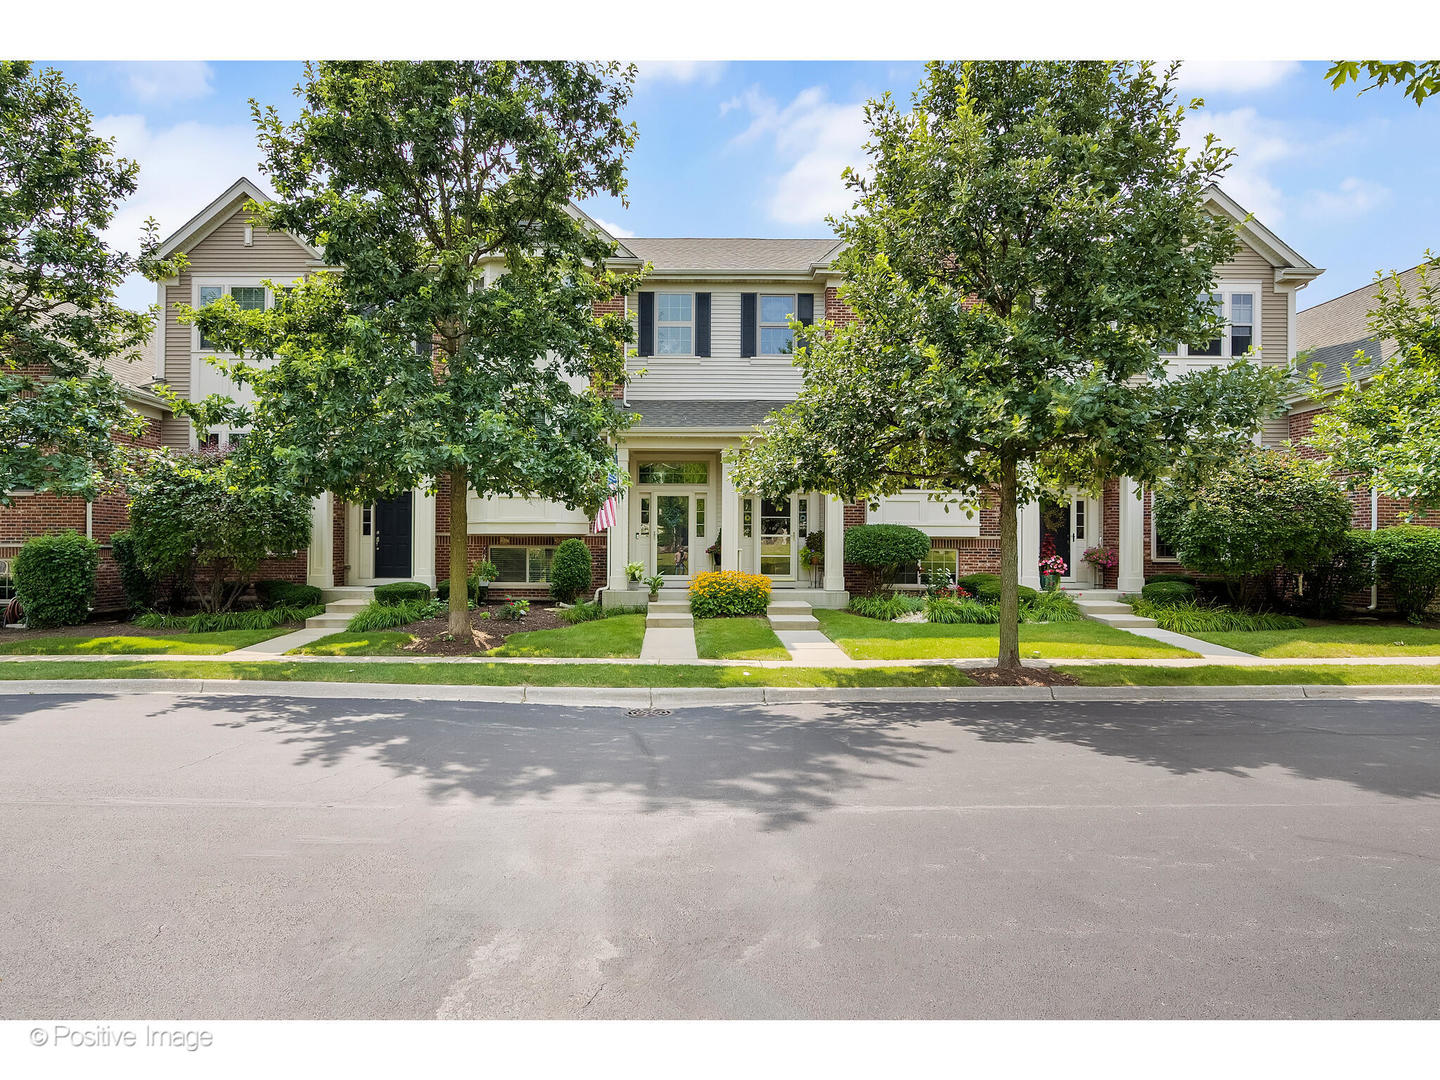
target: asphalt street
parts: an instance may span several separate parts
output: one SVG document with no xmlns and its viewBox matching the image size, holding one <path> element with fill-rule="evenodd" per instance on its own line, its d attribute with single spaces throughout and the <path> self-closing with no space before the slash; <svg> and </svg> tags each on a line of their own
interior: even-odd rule
<svg viewBox="0 0 1440 1080">
<path fill-rule="evenodd" d="M 635 717 L 620 708 L 156 694 L 0 697 L 0 1018 L 509 1018 L 1440 1017 L 1440 705 L 1422 701 L 933 704 L 699 708 Z"/>
</svg>

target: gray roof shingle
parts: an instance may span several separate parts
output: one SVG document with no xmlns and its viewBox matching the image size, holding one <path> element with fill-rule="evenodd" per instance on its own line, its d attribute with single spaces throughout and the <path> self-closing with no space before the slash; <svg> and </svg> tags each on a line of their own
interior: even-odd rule
<svg viewBox="0 0 1440 1080">
<path fill-rule="evenodd" d="M 826 263 L 840 244 L 835 238 L 783 239 L 739 238 L 627 238 L 620 241 L 639 258 L 651 262 L 656 270 L 700 270 L 805 272 L 818 263 Z"/>
<path fill-rule="evenodd" d="M 1366 378 L 1379 366 L 1382 356 L 1382 343 L 1379 337 L 1373 334 L 1361 339 L 1313 348 L 1306 360 L 1305 371 L 1319 367 L 1322 386 L 1329 387 L 1336 386 L 1345 381 L 1345 365 L 1349 363 L 1352 376 L 1358 379 Z M 1364 353 L 1363 358 L 1357 359 L 1357 353 Z"/>
<path fill-rule="evenodd" d="M 761 422 L 770 413 L 783 407 L 790 402 L 782 400 L 739 399 L 735 400 L 675 400 L 631 401 L 627 412 L 640 415 L 640 419 L 631 430 L 668 430 L 680 428 L 690 428 L 720 430 L 748 430 Z"/>
<path fill-rule="evenodd" d="M 1298 312 L 1296 318 L 1296 351 L 1311 351 L 1310 364 L 1322 363 L 1324 385 L 1333 386 L 1343 381 L 1343 365 L 1352 361 L 1352 372 L 1361 377 L 1369 373 L 1395 351 L 1396 343 L 1388 339 L 1382 340 L 1369 329 L 1368 315 L 1377 305 L 1378 283 L 1372 282 L 1338 297 Z M 1408 295 L 1414 296 L 1419 283 L 1418 266 L 1398 274 L 1399 285 Z M 1363 350 L 1370 361 L 1361 364 L 1353 362 L 1356 350 Z"/>
</svg>

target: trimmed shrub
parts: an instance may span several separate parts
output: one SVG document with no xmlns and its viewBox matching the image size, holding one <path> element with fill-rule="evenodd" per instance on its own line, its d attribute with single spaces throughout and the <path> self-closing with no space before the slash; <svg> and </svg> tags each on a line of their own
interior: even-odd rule
<svg viewBox="0 0 1440 1080">
<path fill-rule="evenodd" d="M 899 566 L 918 563 L 925 558 L 931 547 L 930 538 L 921 530 L 906 526 L 890 524 L 855 525 L 845 530 L 844 541 L 844 561 L 880 570 L 884 583 L 892 581 Z"/>
<path fill-rule="evenodd" d="M 848 610 L 864 617 L 887 621 L 891 621 L 903 615 L 922 609 L 924 603 L 920 598 L 898 593 L 884 593 L 873 595 L 852 595 L 848 604 Z"/>
<path fill-rule="evenodd" d="M 421 582 L 408 581 L 385 584 L 374 588 L 374 603 L 393 605 L 411 601 L 429 601 L 432 595 L 430 587 Z M 379 629 L 379 627 L 365 627 L 361 629 Z"/>
<path fill-rule="evenodd" d="M 1375 561 L 1377 577 L 1391 591 L 1397 611 L 1412 622 L 1421 622 L 1440 593 L 1440 529 L 1422 526 L 1407 525 L 1382 528 L 1372 533 L 1359 532 Z"/>
<path fill-rule="evenodd" d="M 99 544 L 70 530 L 59 534 L 36 537 L 25 542 L 11 565 L 17 596 L 23 609 L 27 625 L 33 628 L 46 628 L 84 624 L 94 598 L 99 557 Z"/>
<path fill-rule="evenodd" d="M 318 587 L 279 580 L 267 579 L 254 582 L 254 588 L 257 597 L 264 608 L 285 605 L 295 607 L 307 607 L 322 604 L 322 590 Z"/>
<path fill-rule="evenodd" d="M 133 621 L 135 626 L 148 629 L 175 629 L 196 633 L 232 630 L 251 630 L 270 629 L 292 622 L 300 622 L 324 612 L 324 605 L 296 606 L 281 603 L 273 607 L 241 611 L 203 612 L 188 616 L 147 612 L 135 617 Z"/>
<path fill-rule="evenodd" d="M 1141 597 L 1126 597 L 1125 602 L 1130 603 L 1135 614 L 1156 620 L 1160 629 L 1185 634 L 1272 630 L 1300 629 L 1307 625 L 1302 618 L 1270 612 L 1258 613 L 1239 611 L 1227 606 L 1202 604 L 1193 601 L 1157 602 Z"/>
<path fill-rule="evenodd" d="M 446 610 L 439 602 L 429 599 L 427 590 L 427 599 L 410 598 L 387 602 L 376 600 L 357 612 L 347 624 L 347 630 L 354 632 L 367 632 L 394 628 L 441 615 Z"/>
<path fill-rule="evenodd" d="M 1055 623 L 1083 621 L 1085 617 L 1073 597 L 1062 592 L 1054 591 L 1041 593 L 1031 599 L 1022 601 L 1020 605 L 1020 618 L 1023 623 Z"/>
<path fill-rule="evenodd" d="M 1193 576 L 1179 573 L 1162 573 L 1153 575 L 1145 579 L 1145 585 L 1173 582 L 1194 585 L 1196 580 Z"/>
<path fill-rule="evenodd" d="M 1144 585 L 1141 595 L 1147 599 L 1160 603 L 1190 601 L 1196 597 L 1196 588 L 1193 582 L 1188 581 L 1166 580 L 1164 581 L 1151 581 Z"/>
<path fill-rule="evenodd" d="M 999 624 L 999 610 L 998 605 L 970 598 L 937 597 L 928 597 L 924 602 L 924 614 L 927 622 L 942 624 Z"/>
<path fill-rule="evenodd" d="M 978 572 L 960 578 L 957 583 L 960 587 L 973 594 L 977 599 L 991 603 L 998 603 L 1000 597 L 1001 581 L 999 574 L 987 572 Z M 1035 599 L 1039 594 L 1038 590 L 1022 585 L 1018 587 L 1019 601 L 1022 605 Z"/>
<path fill-rule="evenodd" d="M 590 551 L 584 541 L 575 536 L 562 542 L 555 550 L 549 570 L 551 595 L 563 603 L 572 603 L 578 595 L 589 590 L 591 582 L 592 561 Z"/>
<path fill-rule="evenodd" d="M 121 530 L 112 534 L 110 542 L 112 551 L 126 599 L 127 609 L 133 613 L 150 610 L 154 605 L 156 580 L 140 562 L 132 534 L 129 530 Z"/>
<path fill-rule="evenodd" d="M 689 590 L 692 615 L 698 618 L 705 618 L 764 615 L 770 601 L 772 583 L 766 575 L 748 574 L 737 571 L 712 571 L 695 575 Z"/>
</svg>

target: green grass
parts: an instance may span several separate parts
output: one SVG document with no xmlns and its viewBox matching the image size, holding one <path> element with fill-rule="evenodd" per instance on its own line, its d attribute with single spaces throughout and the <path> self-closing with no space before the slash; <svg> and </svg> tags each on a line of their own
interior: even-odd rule
<svg viewBox="0 0 1440 1080">
<path fill-rule="evenodd" d="M 1279 658 L 1314 657 L 1419 656 L 1440 655 L 1440 630 L 1403 625 L 1351 624 L 1310 625 L 1302 629 L 1269 631 L 1209 633 L 1194 635 L 1207 641 L 1264 657 Z"/>
<path fill-rule="evenodd" d="M 891 623 L 861 617 L 845 611 L 820 609 L 815 611 L 821 630 L 854 659 L 993 658 L 998 652 L 998 626 L 975 624 Z M 1060 658 L 1188 658 L 1196 654 L 1088 620 L 1080 623 L 1024 624 L 1020 626 L 1021 657 Z"/>
<path fill-rule="evenodd" d="M 1440 666 L 1402 665 L 1305 665 L 1266 667 L 1201 666 L 1180 668 L 1114 665 L 1078 666 L 1057 665 L 1057 669 L 1074 677 L 1083 686 L 1180 686 L 1332 684 L 1337 685 L 1400 684 L 1440 685 Z"/>
<path fill-rule="evenodd" d="M 765 659 L 788 660 L 790 656 L 764 617 L 737 617 L 726 618 L 696 619 L 695 624 L 695 637 L 698 656 L 705 659 L 729 659 L 756 660 Z"/>
<path fill-rule="evenodd" d="M 30 638 L 0 645 L 0 654 L 25 655 L 169 654 L 174 655 L 221 654 L 292 632 L 290 627 L 253 630 L 230 630 L 195 633 L 97 636 L 63 635 Z"/>
<path fill-rule="evenodd" d="M 489 664 L 478 662 L 434 664 L 369 662 L 352 665 L 330 662 L 278 661 L 196 661 L 174 660 L 124 661 L 17 661 L 0 663 L 0 680 L 171 679 L 244 680 L 416 684 L 635 687 L 754 687 L 971 686 L 973 681 L 948 665 L 849 669 L 624 664 Z"/>
<path fill-rule="evenodd" d="M 626 614 L 554 629 L 517 633 L 506 638 L 501 646 L 491 650 L 488 655 L 511 657 L 577 657 L 598 658 L 639 656 L 645 628 L 645 616 L 641 614 Z"/>
<path fill-rule="evenodd" d="M 359 632 L 345 631 L 329 635 L 290 651 L 290 655 L 355 656 L 391 656 L 403 654 L 403 646 L 413 640 L 413 635 L 402 631 L 377 631 Z"/>
</svg>

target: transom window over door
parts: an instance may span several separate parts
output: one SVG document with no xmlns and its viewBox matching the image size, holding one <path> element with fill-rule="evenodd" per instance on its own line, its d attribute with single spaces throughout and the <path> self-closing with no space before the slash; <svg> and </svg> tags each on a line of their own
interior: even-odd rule
<svg viewBox="0 0 1440 1080">
<path fill-rule="evenodd" d="M 672 355 L 689 356 L 694 355 L 694 330 L 693 293 L 656 293 L 655 350 L 657 355 Z"/>
<path fill-rule="evenodd" d="M 772 356 L 790 355 L 793 350 L 793 331 L 788 320 L 795 314 L 797 305 L 795 294 L 761 294 L 759 298 L 759 351 L 761 355 Z"/>
</svg>

